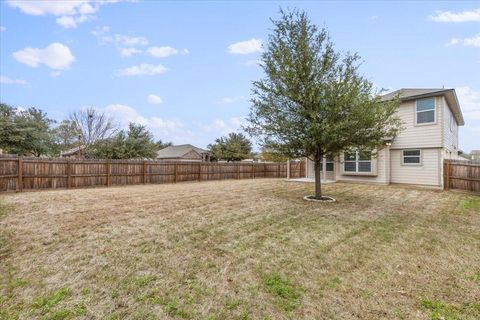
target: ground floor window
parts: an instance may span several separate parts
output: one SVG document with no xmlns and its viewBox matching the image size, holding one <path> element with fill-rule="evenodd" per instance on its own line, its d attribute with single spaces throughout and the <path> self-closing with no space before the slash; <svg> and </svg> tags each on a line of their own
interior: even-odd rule
<svg viewBox="0 0 480 320">
<path fill-rule="evenodd" d="M 403 158 L 402 163 L 406 165 L 420 165 L 421 163 L 421 150 L 417 149 L 415 150 L 403 150 Z"/>
<path fill-rule="evenodd" d="M 334 171 L 334 157 L 332 156 L 327 156 L 325 157 L 326 161 L 326 171 Z M 321 166 L 319 167 L 323 168 L 323 158 L 321 161 Z"/>
<path fill-rule="evenodd" d="M 352 151 L 344 153 L 344 172 L 361 173 L 368 173 L 372 172 L 372 160 L 371 162 L 372 155 L 370 151 Z"/>
</svg>

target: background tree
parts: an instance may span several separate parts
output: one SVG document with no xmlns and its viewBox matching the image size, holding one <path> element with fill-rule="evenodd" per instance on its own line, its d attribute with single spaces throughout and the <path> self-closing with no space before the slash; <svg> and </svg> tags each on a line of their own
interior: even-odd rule
<svg viewBox="0 0 480 320">
<path fill-rule="evenodd" d="M 174 144 L 171 142 L 164 142 L 161 140 L 159 140 L 155 143 L 157 147 L 157 151 L 165 148 L 169 146 L 171 146 Z"/>
<path fill-rule="evenodd" d="M 64 120 L 58 124 L 53 130 L 55 138 L 56 145 L 60 152 L 67 150 L 79 145 L 79 140 L 78 138 L 80 134 L 75 123 L 70 120 Z"/>
<path fill-rule="evenodd" d="M 139 124 L 131 123 L 130 122 L 128 132 L 122 131 L 118 132 L 114 137 L 97 141 L 91 148 L 91 155 L 96 158 L 119 159 L 146 159 L 155 158 L 158 148 L 157 144 L 153 142 L 153 136 L 146 128 L 146 127 Z"/>
<path fill-rule="evenodd" d="M 288 160 L 288 156 L 286 156 L 280 152 L 277 151 L 272 149 L 267 148 L 263 147 L 260 156 L 262 160 L 270 162 L 285 162 Z"/>
<path fill-rule="evenodd" d="M 5 104 L 0 104 L 0 148 L 9 153 L 21 155 L 32 155 L 38 157 L 42 155 L 52 155 L 55 153 L 53 132 L 50 127 L 55 121 L 48 118 L 46 113 L 36 108 L 30 108 L 26 110 L 22 110 Z"/>
<path fill-rule="evenodd" d="M 213 144 L 208 145 L 208 149 L 209 149 L 211 153 L 211 157 L 217 160 L 226 160 L 227 162 L 234 161 L 240 161 L 249 158 L 251 155 L 252 147 L 252 143 L 241 133 L 230 133 L 225 137 L 217 138 Z"/>
<path fill-rule="evenodd" d="M 87 152 L 93 144 L 103 140 L 112 138 L 118 131 L 111 118 L 104 113 L 97 110 L 91 107 L 72 113 L 69 120 L 75 124 L 76 130 L 79 134 L 80 140 L 83 145 L 86 146 Z"/>
<path fill-rule="evenodd" d="M 399 99 L 381 103 L 379 96 L 374 93 L 372 83 L 360 75 L 358 68 L 360 57 L 356 54 L 342 54 L 336 51 L 326 29 L 319 29 L 310 21 L 305 12 L 280 10 L 281 20 L 272 20 L 274 27 L 262 56 L 265 78 L 254 82 L 252 104 L 247 131 L 251 134 L 259 137 L 263 145 L 274 149 L 289 157 L 307 157 L 315 162 L 315 199 L 322 199 L 320 174 L 322 157 L 326 154 L 337 154 L 350 148 L 375 150 L 382 147 L 384 137 L 394 137 L 400 129 L 400 121 L 394 114 L 399 105 Z"/>
</svg>

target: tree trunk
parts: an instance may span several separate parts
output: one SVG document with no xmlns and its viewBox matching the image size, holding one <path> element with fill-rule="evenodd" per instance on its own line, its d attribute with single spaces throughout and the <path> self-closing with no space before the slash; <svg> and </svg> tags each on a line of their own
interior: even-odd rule
<svg viewBox="0 0 480 320">
<path fill-rule="evenodd" d="M 318 151 L 314 159 L 315 182 L 315 199 L 320 200 L 322 199 L 321 182 L 321 159 L 322 159 L 320 150 Z"/>
</svg>

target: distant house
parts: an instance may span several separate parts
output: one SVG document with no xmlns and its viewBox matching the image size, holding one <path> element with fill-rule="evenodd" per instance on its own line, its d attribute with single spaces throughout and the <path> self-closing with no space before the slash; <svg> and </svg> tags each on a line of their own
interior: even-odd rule
<svg viewBox="0 0 480 320">
<path fill-rule="evenodd" d="M 470 154 L 471 158 L 471 160 L 476 161 L 480 161 L 480 150 L 472 150 Z"/>
<path fill-rule="evenodd" d="M 66 158 L 81 159 L 85 158 L 85 152 L 86 146 L 82 145 L 81 145 L 68 150 L 61 153 L 60 155 L 62 158 Z"/>
<path fill-rule="evenodd" d="M 210 156 L 209 151 L 194 146 L 189 144 L 182 145 L 169 146 L 158 151 L 156 159 L 158 160 L 173 161 L 185 161 L 210 162 Z"/>
</svg>

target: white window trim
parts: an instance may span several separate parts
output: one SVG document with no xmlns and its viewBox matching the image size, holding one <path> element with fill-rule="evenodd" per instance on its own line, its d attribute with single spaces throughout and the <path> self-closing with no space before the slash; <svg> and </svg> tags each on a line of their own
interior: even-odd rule
<svg viewBox="0 0 480 320">
<path fill-rule="evenodd" d="M 334 160 L 336 159 L 332 158 L 332 160 L 327 160 L 327 157 L 325 157 L 326 161 L 324 162 L 327 164 L 332 163 L 333 165 L 333 169 L 331 170 L 325 170 L 328 172 L 334 172 L 335 168 L 335 162 Z M 322 164 L 322 168 L 323 166 L 323 159 L 325 158 L 322 158 L 321 162 Z"/>
<path fill-rule="evenodd" d="M 422 149 L 403 149 L 400 155 L 401 157 L 401 164 L 404 166 L 423 166 L 423 154 Z M 412 157 L 410 158 L 416 157 L 414 158 L 419 157 L 419 163 L 405 163 L 404 160 L 405 157 Z M 404 152 L 407 151 L 419 151 L 419 156 L 404 156 Z"/>
<path fill-rule="evenodd" d="M 415 126 L 435 125 L 436 123 L 437 125 L 437 101 L 436 97 L 432 97 L 434 98 L 429 98 L 419 99 L 415 100 L 414 114 L 415 122 Z M 420 111 L 421 112 L 434 111 L 434 121 L 432 122 L 418 123 L 417 115 L 418 113 L 417 108 L 417 104 L 419 100 L 424 100 L 427 99 L 433 99 L 434 103 L 434 107 L 433 109 Z"/>
<path fill-rule="evenodd" d="M 345 151 L 344 154 L 343 169 L 344 174 L 352 174 L 363 175 L 361 174 L 368 175 L 373 174 L 373 169 L 372 152 L 371 155 L 370 160 L 359 160 L 359 152 L 357 149 L 355 152 L 355 160 L 346 160 L 345 157 Z M 359 171 L 359 163 L 364 163 L 369 161 L 370 165 L 370 171 Z M 355 171 L 349 171 L 345 170 L 345 163 L 346 163 L 349 162 L 355 163 Z"/>
</svg>

